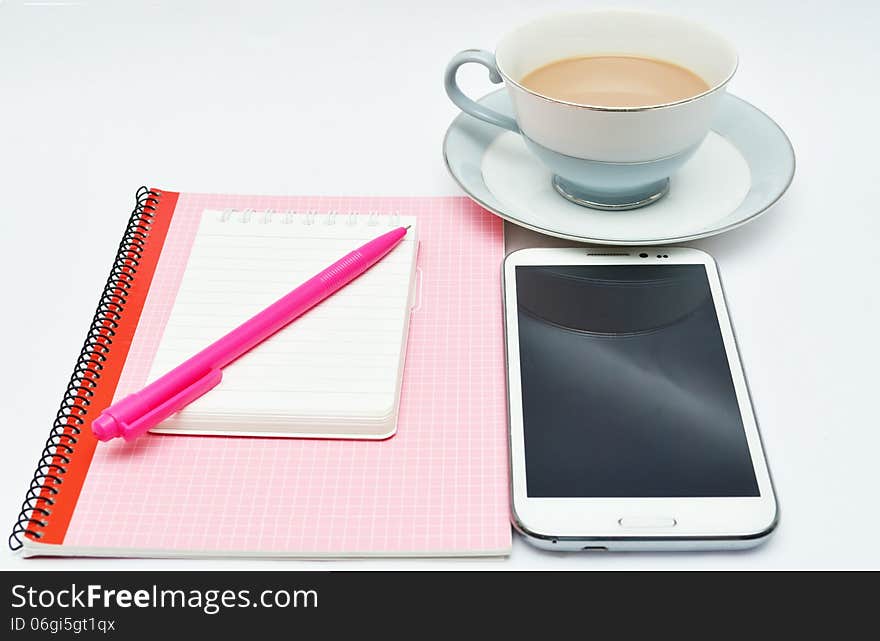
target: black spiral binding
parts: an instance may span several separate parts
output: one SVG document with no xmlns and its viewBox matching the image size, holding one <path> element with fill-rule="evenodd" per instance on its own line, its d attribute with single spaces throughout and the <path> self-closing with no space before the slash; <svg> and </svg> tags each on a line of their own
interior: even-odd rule
<svg viewBox="0 0 880 641">
<path fill-rule="evenodd" d="M 23 546 L 22 535 L 29 534 L 39 539 L 42 535 L 39 529 L 47 526 L 51 511 L 68 465 L 71 461 L 90 401 L 99 380 L 117 328 L 123 316 L 126 301 L 146 245 L 161 192 L 141 186 L 136 193 L 136 204 L 132 212 L 87 335 L 49 435 L 47 439 L 9 540 L 9 548 L 16 551 Z M 42 498 L 43 491 L 50 495 Z"/>
</svg>

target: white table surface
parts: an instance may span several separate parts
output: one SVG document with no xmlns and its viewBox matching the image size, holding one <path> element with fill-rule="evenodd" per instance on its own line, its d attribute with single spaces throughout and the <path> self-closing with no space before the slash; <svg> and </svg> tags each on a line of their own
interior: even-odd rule
<svg viewBox="0 0 880 641">
<path fill-rule="evenodd" d="M 0 449 L 0 527 L 11 526 L 87 328 L 137 186 L 145 183 L 173 190 L 257 194 L 458 195 L 441 161 L 441 139 L 456 110 L 443 94 L 441 76 L 447 58 L 462 48 L 491 47 L 505 30 L 546 10 L 590 6 L 590 2 L 477 1 L 411 2 L 129 2 L 0 0 L 0 245 L 3 443 Z M 880 567 L 880 422 L 877 417 L 880 309 L 880 170 L 878 164 L 880 97 L 876 80 L 880 59 L 873 31 L 880 23 L 880 4 L 866 0 L 843 3 L 658 1 L 627 4 L 693 17 L 723 32 L 738 45 L 742 63 L 730 89 L 772 115 L 791 136 L 799 161 L 791 192 L 763 218 L 727 235 L 693 243 L 713 254 L 720 264 L 782 508 L 781 525 L 769 544 L 746 553 L 577 555 L 541 553 L 516 538 L 510 558 L 490 560 L 255 561 L 26 559 L 0 552 L 0 568 L 248 568 L 329 569 L 428 568 L 555 569 Z M 464 84 L 477 94 L 490 89 L 482 70 L 463 69 Z"/>
</svg>

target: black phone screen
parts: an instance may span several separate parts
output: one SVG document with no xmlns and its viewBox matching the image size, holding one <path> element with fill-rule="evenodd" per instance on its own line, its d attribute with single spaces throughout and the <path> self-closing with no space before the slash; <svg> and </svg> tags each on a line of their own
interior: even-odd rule
<svg viewBox="0 0 880 641">
<path fill-rule="evenodd" d="M 705 267 L 701 265 L 578 265 L 574 266 L 517 266 L 516 275 L 527 491 L 529 497 L 751 497 L 760 495 Z"/>
</svg>

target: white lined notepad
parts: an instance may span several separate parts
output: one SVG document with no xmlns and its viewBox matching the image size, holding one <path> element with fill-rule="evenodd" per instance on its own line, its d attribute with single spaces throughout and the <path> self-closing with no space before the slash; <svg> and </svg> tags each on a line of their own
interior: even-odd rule
<svg viewBox="0 0 880 641">
<path fill-rule="evenodd" d="M 386 438 L 395 432 L 409 321 L 415 286 L 417 243 L 416 219 L 409 217 L 362 214 L 307 214 L 301 213 L 204 211 L 179 290 L 148 378 L 154 380 L 345 255 L 393 226 L 411 225 L 406 238 L 386 257 L 366 273 L 224 369 L 221 384 L 155 428 L 155 432 L 169 433 L 349 438 Z"/>
</svg>

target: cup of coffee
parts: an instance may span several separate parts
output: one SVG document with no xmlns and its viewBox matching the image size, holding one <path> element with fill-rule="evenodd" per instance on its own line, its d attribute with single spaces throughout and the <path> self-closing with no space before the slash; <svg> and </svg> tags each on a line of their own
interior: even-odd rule
<svg viewBox="0 0 880 641">
<path fill-rule="evenodd" d="M 484 50 L 466 50 L 456 54 L 445 70 L 445 89 L 451 100 L 467 114 L 521 135 L 527 147 L 553 172 L 553 187 L 568 200 L 588 207 L 610 210 L 634 209 L 659 200 L 669 190 L 669 178 L 696 151 L 708 132 L 714 114 L 737 67 L 737 53 L 725 39 L 704 27 L 683 19 L 651 13 L 619 11 L 598 11 L 545 17 L 515 29 L 502 38 L 494 54 Z M 469 61 L 488 67 L 491 82 L 504 83 L 512 103 L 515 119 L 495 111 L 465 96 L 455 81 L 458 68 Z"/>
</svg>

